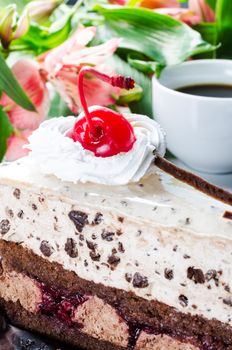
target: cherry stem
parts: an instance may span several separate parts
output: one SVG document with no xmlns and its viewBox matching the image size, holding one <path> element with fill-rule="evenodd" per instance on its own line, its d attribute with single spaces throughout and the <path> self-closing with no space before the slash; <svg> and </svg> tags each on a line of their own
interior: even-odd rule
<svg viewBox="0 0 232 350">
<path fill-rule="evenodd" d="M 92 137 L 95 137 L 96 131 L 96 129 L 92 122 L 85 96 L 84 91 L 84 78 L 86 74 L 90 74 L 95 76 L 97 78 L 115 87 L 117 87 L 129 90 L 134 88 L 135 84 L 134 80 L 132 78 L 119 75 L 113 76 L 109 76 L 105 74 L 101 73 L 93 68 L 89 67 L 82 67 L 79 73 L 78 81 L 78 85 L 80 100 L 89 128 L 90 131 L 90 135 L 92 135 Z"/>
</svg>

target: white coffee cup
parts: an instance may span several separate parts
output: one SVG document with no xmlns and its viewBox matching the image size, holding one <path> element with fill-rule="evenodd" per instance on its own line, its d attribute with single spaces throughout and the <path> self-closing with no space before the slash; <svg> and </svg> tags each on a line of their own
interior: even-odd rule
<svg viewBox="0 0 232 350">
<path fill-rule="evenodd" d="M 197 96 L 184 93 L 174 90 L 182 87 L 203 84 L 223 84 L 232 85 L 232 60 L 223 60 L 205 59 L 185 62 L 179 65 L 169 67 L 164 69 L 159 79 L 153 77 L 153 109 L 154 117 L 161 125 L 167 133 L 167 145 L 169 150 L 178 158 L 192 168 L 202 172 L 213 173 L 228 173 L 232 172 L 232 98 L 222 98 Z"/>
</svg>

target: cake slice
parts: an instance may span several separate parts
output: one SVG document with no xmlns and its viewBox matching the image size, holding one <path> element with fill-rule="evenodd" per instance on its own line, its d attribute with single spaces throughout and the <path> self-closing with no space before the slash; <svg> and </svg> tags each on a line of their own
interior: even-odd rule
<svg viewBox="0 0 232 350">
<path fill-rule="evenodd" d="M 224 213 L 231 211 L 231 207 L 202 194 L 154 167 L 153 172 L 137 183 L 121 186 L 100 186 L 92 183 L 78 184 L 63 182 L 54 176 L 41 174 L 26 158 L 21 161 L 1 165 L 0 170 L 0 241 L 1 271 L 0 286 L 1 306 L 14 324 L 89 350 L 102 349 L 120 349 L 153 350 L 157 349 L 206 350 L 232 349 L 232 264 L 232 220 L 223 217 Z"/>
<path fill-rule="evenodd" d="M 12 323 L 19 326 L 88 350 L 232 350 L 232 245 L 231 194 L 177 168 L 162 158 L 165 151 L 164 133 L 157 123 L 144 116 L 130 114 L 126 115 L 97 106 L 88 109 L 84 96 L 83 79 L 85 73 L 95 74 L 113 85 L 129 88 L 133 87 L 134 81 L 120 77 L 110 77 L 85 67 L 79 74 L 79 92 L 84 112 L 78 117 L 55 118 L 45 122 L 30 137 L 29 156 L 17 162 L 0 166 L 0 254 L 1 258 L 0 279 L 0 305 Z M 190 184 L 224 202 L 213 199 L 187 185 Z"/>
</svg>

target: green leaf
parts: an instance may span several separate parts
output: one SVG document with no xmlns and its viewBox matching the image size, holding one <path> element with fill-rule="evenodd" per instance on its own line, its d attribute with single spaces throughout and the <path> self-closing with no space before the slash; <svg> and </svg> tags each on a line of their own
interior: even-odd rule
<svg viewBox="0 0 232 350">
<path fill-rule="evenodd" d="M 151 90 L 152 92 L 151 83 L 151 79 L 142 73 L 138 71 L 132 67 L 118 56 L 116 55 L 115 55 L 110 59 L 109 64 L 113 67 L 114 71 L 125 76 L 131 76 L 135 81 L 142 89 L 143 91 L 143 95 L 141 100 L 137 102 L 130 103 L 130 107 L 132 111 L 137 113 L 149 115 L 147 116 L 152 117 L 152 95 Z"/>
<path fill-rule="evenodd" d="M 22 88 L 19 84 L 15 77 L 6 63 L 2 55 L 0 53 L 0 88 L 15 102 L 25 109 L 32 111 L 35 111 L 35 108 L 31 101 Z"/>
<path fill-rule="evenodd" d="M 215 10 L 216 6 L 217 0 L 206 0 L 206 1 L 210 7 L 214 10 Z"/>
<path fill-rule="evenodd" d="M 49 118 L 59 117 L 60 116 L 64 116 L 73 115 L 73 114 L 70 110 L 67 105 L 61 97 L 56 93 L 55 94 L 53 98 L 52 98 L 50 111 L 49 112 Z"/>
<path fill-rule="evenodd" d="M 134 58 L 133 59 L 134 55 L 136 57 L 136 55 L 129 54 L 131 55 L 128 55 L 128 59 L 127 59 L 130 65 L 134 68 L 146 74 L 150 74 L 157 73 L 159 76 L 159 74 L 163 67 L 160 63 L 152 61 L 147 61 L 142 59 Z"/>
<path fill-rule="evenodd" d="M 143 0 L 129 0 L 127 3 L 128 6 L 135 6 Z"/>
<path fill-rule="evenodd" d="M 0 162 L 1 162 L 6 152 L 7 148 L 7 141 L 13 132 L 13 128 L 8 118 L 7 114 L 3 111 L 3 107 L 1 105 L 0 108 Z"/>
<path fill-rule="evenodd" d="M 138 85 L 136 84 L 134 88 L 134 89 L 127 91 L 129 90 L 122 90 L 121 94 L 120 95 L 118 101 L 117 99 L 117 104 L 122 105 L 127 105 L 131 103 L 136 101 L 140 101 L 143 96 L 143 92 L 142 88 Z"/>
<path fill-rule="evenodd" d="M 10 49 L 14 50 L 14 46 L 18 46 L 22 45 L 28 48 L 28 50 L 33 50 L 37 56 L 38 55 L 63 43 L 68 37 L 72 29 L 71 24 L 71 17 L 69 17 L 66 22 L 62 25 L 54 30 L 51 28 L 46 28 L 34 23 L 30 26 L 29 30 L 25 36 L 21 39 L 14 41 Z"/>
<path fill-rule="evenodd" d="M 217 21 L 218 42 L 222 44 L 221 45 L 217 52 L 217 57 L 220 58 L 226 58 L 231 59 L 232 57 L 232 46 L 231 42 L 232 34 L 232 1 L 230 0 L 217 0 L 216 9 L 216 23 Z"/>
<path fill-rule="evenodd" d="M 12 3 L 16 4 L 18 9 L 21 10 L 22 10 L 27 3 L 31 1 L 29 0 L 13 0 L 15 1 L 9 0 L 0 0 L 0 7 L 6 7 L 8 5 L 12 5 Z"/>
<path fill-rule="evenodd" d="M 122 38 L 120 45 L 121 48 L 137 51 L 142 53 L 150 59 L 158 62 L 164 65 L 176 64 L 183 61 L 193 55 L 213 50 L 215 47 L 203 40 L 198 32 L 193 30 L 188 26 L 168 16 L 156 13 L 150 10 L 141 8 L 121 7 L 104 7 L 97 5 L 93 8 L 105 18 L 105 24 L 100 29 L 100 34 L 103 41 L 115 36 Z"/>
<path fill-rule="evenodd" d="M 217 45 L 217 27 L 216 23 L 203 22 L 193 27 L 201 34 L 201 35 L 204 40 L 212 44 L 213 45 Z M 216 58 L 217 50 L 213 51 L 200 55 L 196 58 Z"/>
<path fill-rule="evenodd" d="M 15 47 L 24 47 L 25 50 L 33 51 L 37 55 L 58 46 L 67 40 L 73 28 L 72 23 L 72 18 L 76 11 L 80 3 L 77 3 L 76 5 L 66 11 L 66 8 L 65 8 L 63 16 L 57 20 L 52 22 L 50 26 L 46 27 L 36 23 L 31 23 L 30 27 L 26 35 L 22 38 L 14 41 L 10 47 L 13 52 Z"/>
</svg>

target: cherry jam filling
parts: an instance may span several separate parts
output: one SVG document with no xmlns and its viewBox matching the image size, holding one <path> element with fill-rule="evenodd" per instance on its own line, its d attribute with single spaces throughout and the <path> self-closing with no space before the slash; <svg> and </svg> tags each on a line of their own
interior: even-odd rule
<svg viewBox="0 0 232 350">
<path fill-rule="evenodd" d="M 58 318 L 61 321 L 65 323 L 70 326 L 72 326 L 73 322 L 74 313 L 77 307 L 84 303 L 84 302 L 88 300 L 88 297 L 78 293 L 73 294 L 69 295 L 66 291 L 52 287 L 48 287 L 41 283 L 40 286 L 42 293 L 42 301 L 39 307 L 41 313 L 49 316 Z"/>
<path fill-rule="evenodd" d="M 86 74 L 90 74 L 114 86 L 130 90 L 134 87 L 134 80 L 130 78 L 121 76 L 109 76 L 101 73 L 90 67 L 84 67 L 79 71 L 78 84 L 80 100 L 83 108 L 84 116 L 78 119 L 70 136 L 75 142 L 79 142 L 83 147 L 85 149 L 93 152 L 96 157 L 110 157 L 122 152 L 127 152 L 131 150 L 136 140 L 133 128 L 126 118 L 121 114 L 105 107 L 98 107 L 91 111 L 89 111 L 85 97 L 84 90 L 84 78 Z"/>
<path fill-rule="evenodd" d="M 125 322 L 128 326 L 129 334 L 127 350 L 134 350 L 135 348 L 141 332 L 151 335 L 165 335 L 184 343 L 189 343 L 201 350 L 226 350 L 226 345 L 212 336 L 202 335 L 197 335 L 191 336 L 182 333 L 175 329 L 169 328 L 163 325 L 156 327 L 152 327 L 144 323 L 140 323 L 128 317 L 122 311 L 118 304 L 113 306 L 118 314 Z M 75 311 L 79 306 L 88 301 L 89 297 L 80 293 L 71 294 L 64 290 L 57 288 L 45 286 L 43 283 L 39 283 L 42 294 L 42 301 L 39 307 L 40 313 L 57 319 L 70 327 L 76 326 L 76 327 L 80 328 L 83 326 L 76 321 L 73 321 Z"/>
</svg>

